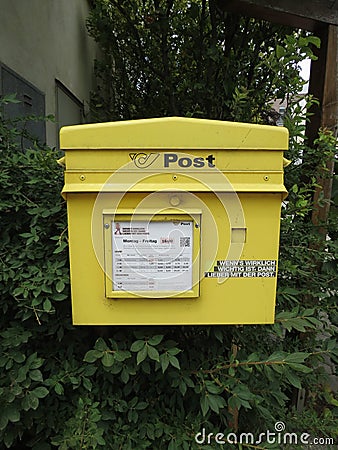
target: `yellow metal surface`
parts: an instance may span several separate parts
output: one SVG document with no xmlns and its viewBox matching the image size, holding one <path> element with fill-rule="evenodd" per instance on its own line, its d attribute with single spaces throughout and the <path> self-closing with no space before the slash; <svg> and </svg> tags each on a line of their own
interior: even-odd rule
<svg viewBox="0 0 338 450">
<path fill-rule="evenodd" d="M 146 119 L 139 120 L 85 125 L 79 125 L 63 128 L 60 137 L 60 146 L 64 149 L 109 149 L 113 148 L 126 149 L 150 149 L 154 148 L 171 149 L 229 149 L 272 149 L 287 148 L 288 142 L 288 133 L 286 129 L 278 127 L 212 120 L 174 117 Z"/>
<path fill-rule="evenodd" d="M 80 325 L 108 324 L 239 324 L 272 323 L 274 319 L 281 203 L 286 193 L 283 181 L 283 153 L 287 148 L 287 132 L 284 128 L 181 118 L 166 118 L 66 127 L 61 130 L 61 146 L 65 149 L 66 167 L 63 196 L 67 199 L 69 234 L 73 322 Z M 193 258 L 193 291 L 160 293 L 136 292 L 113 293 L 112 284 L 111 232 L 104 228 L 113 220 L 128 219 L 135 214 L 140 218 L 143 213 L 149 221 L 175 217 L 194 221 Z"/>
</svg>

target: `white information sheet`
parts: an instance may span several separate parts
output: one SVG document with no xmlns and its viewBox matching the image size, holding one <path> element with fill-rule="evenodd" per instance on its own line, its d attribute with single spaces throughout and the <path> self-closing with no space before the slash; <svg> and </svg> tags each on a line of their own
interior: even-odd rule
<svg viewBox="0 0 338 450">
<path fill-rule="evenodd" d="M 126 291 L 130 292 L 141 291 L 173 291 L 181 292 L 192 289 L 193 221 L 186 220 L 146 221 L 138 221 L 112 222 L 113 291 Z"/>
</svg>

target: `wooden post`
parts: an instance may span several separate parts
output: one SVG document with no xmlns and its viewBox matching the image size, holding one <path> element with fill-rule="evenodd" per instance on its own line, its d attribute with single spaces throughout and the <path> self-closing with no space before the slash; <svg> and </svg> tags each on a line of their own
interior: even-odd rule
<svg viewBox="0 0 338 450">
<path fill-rule="evenodd" d="M 337 95 L 338 85 L 337 74 L 338 42 L 338 31 L 337 26 L 331 25 L 327 25 L 326 33 L 322 32 L 322 44 L 318 60 L 313 63 L 311 70 L 311 74 L 309 91 L 319 98 L 320 104 L 320 112 L 314 115 L 311 119 L 311 123 L 307 130 L 307 135 L 311 146 L 317 136 L 319 128 L 330 130 L 337 136 L 338 114 L 338 100 Z M 332 188 L 332 178 L 334 167 L 334 158 L 329 158 L 326 164 L 326 170 L 319 175 L 318 184 L 321 186 L 316 189 L 314 196 L 314 207 L 312 215 L 312 220 L 314 224 L 319 226 L 326 222 L 329 211 Z M 318 230 L 324 235 L 326 235 L 325 227 Z"/>
</svg>

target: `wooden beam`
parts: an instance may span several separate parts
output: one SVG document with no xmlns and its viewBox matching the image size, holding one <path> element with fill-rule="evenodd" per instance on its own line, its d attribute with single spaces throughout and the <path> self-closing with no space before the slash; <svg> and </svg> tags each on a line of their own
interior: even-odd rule
<svg viewBox="0 0 338 450">
<path fill-rule="evenodd" d="M 217 3 L 220 9 L 270 21 L 270 22 L 288 25 L 293 27 L 306 29 L 313 31 L 317 22 L 338 25 L 338 0 L 270 0 L 218 0 Z"/>
</svg>

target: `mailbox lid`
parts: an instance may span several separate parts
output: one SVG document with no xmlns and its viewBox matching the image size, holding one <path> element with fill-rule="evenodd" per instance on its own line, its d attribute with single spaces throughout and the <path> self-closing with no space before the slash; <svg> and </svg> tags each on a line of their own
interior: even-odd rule
<svg viewBox="0 0 338 450">
<path fill-rule="evenodd" d="M 60 132 L 60 146 L 64 149 L 131 149 L 179 149 L 183 150 L 198 149 L 257 149 L 286 150 L 288 145 L 288 129 L 281 127 L 204 119 L 198 119 L 178 117 L 168 117 L 164 118 L 143 119 L 128 121 L 123 121 L 63 127 Z"/>
</svg>

